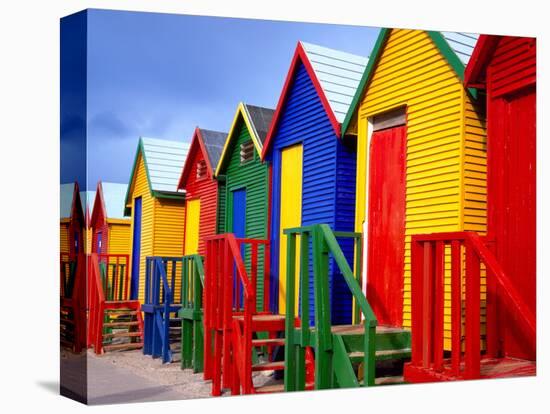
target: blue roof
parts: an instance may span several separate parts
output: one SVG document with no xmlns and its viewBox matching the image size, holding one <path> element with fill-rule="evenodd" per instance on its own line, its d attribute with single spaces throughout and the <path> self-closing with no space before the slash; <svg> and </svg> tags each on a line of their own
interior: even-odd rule
<svg viewBox="0 0 550 414">
<path fill-rule="evenodd" d="M 103 199 L 105 206 L 107 218 L 123 219 L 130 218 L 124 215 L 125 199 L 126 194 L 128 186 L 127 184 L 104 182 L 101 183 Z"/>
<path fill-rule="evenodd" d="M 184 163 L 187 156 L 190 144 L 181 142 L 142 137 L 141 140 L 143 147 L 144 158 L 152 191 L 168 193 L 178 193 L 177 187 Z"/>
<path fill-rule="evenodd" d="M 368 62 L 368 58 L 324 47 L 303 42 L 300 42 L 316 75 L 334 114 L 339 123 L 343 122 L 366 67 Z"/>
<path fill-rule="evenodd" d="M 472 54 L 478 38 L 479 38 L 479 34 L 474 34 L 458 32 L 441 32 L 441 34 L 445 39 L 451 48 L 466 67 Z"/>
<path fill-rule="evenodd" d="M 75 187 L 75 183 L 70 183 L 66 184 L 60 184 L 60 218 L 62 219 L 71 217 L 72 204 L 74 196 Z"/>
</svg>

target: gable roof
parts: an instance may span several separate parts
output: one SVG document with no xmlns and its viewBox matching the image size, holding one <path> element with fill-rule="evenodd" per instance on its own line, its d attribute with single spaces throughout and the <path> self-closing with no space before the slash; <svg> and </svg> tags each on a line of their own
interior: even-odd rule
<svg viewBox="0 0 550 414">
<path fill-rule="evenodd" d="M 82 207 L 82 203 L 80 195 L 78 183 L 74 182 L 75 183 L 66 183 L 60 185 L 60 219 L 69 219 L 73 218 L 73 213 L 79 214 L 77 218 L 84 219 Z"/>
<path fill-rule="evenodd" d="M 141 137 L 139 140 L 131 175 L 125 199 L 126 206 L 130 203 L 129 197 L 133 184 L 134 176 L 138 166 L 138 161 L 140 154 L 143 158 L 149 188 L 152 196 L 162 198 L 183 198 L 185 195 L 177 190 L 178 180 L 189 149 L 189 143 Z"/>
<path fill-rule="evenodd" d="M 467 87 L 481 87 L 485 82 L 485 78 L 484 73 L 489 62 L 494 52 L 499 41 L 502 36 L 494 35 L 480 35 L 477 43 L 473 51 L 470 59 L 465 70 L 464 78 L 464 82 Z"/>
<path fill-rule="evenodd" d="M 455 32 L 425 31 L 461 81 L 464 79 L 464 72 L 465 68 L 468 63 L 479 35 Z M 351 104 L 342 125 L 342 136 L 346 133 L 357 110 L 360 101 L 372 76 L 386 40 L 392 29 L 386 28 L 382 28 L 376 41 L 364 72 Z M 475 90 L 471 90 L 472 94 L 476 96 Z"/>
<path fill-rule="evenodd" d="M 238 106 L 234 117 L 220 158 L 215 171 L 216 176 L 220 174 L 225 162 L 229 155 L 229 150 L 230 144 L 237 132 L 237 128 L 239 119 L 243 120 L 249 132 L 255 148 L 259 155 L 261 156 L 263 148 L 273 116 L 275 111 L 272 109 L 251 105 L 240 102 Z"/>
<path fill-rule="evenodd" d="M 344 120 L 355 93 L 368 62 L 368 58 L 303 42 L 298 42 L 273 119 L 270 126 L 262 152 L 262 160 L 269 149 L 270 142 L 276 130 L 278 121 L 291 86 L 293 77 L 299 63 L 304 65 L 335 131 L 336 135 L 340 137 L 340 126 Z"/>
<path fill-rule="evenodd" d="M 219 160 L 222 153 L 223 147 L 227 137 L 227 133 L 218 131 L 208 130 L 196 127 L 191 142 L 188 156 L 181 172 L 181 175 L 178 181 L 177 188 L 181 190 L 185 189 L 185 185 L 188 176 L 191 171 L 194 160 L 195 159 L 194 154 L 199 150 L 203 153 L 206 163 L 209 176 L 214 178 L 214 170 Z"/>
<path fill-rule="evenodd" d="M 93 208 L 94 203 L 96 194 L 96 191 L 80 191 L 80 197 L 82 209 L 85 213 L 90 210 L 90 206 Z"/>
<path fill-rule="evenodd" d="M 98 197 L 100 193 L 102 204 L 103 202 L 107 219 L 128 219 L 129 217 L 125 216 L 124 211 L 125 203 L 125 196 L 128 188 L 128 184 L 105 182 L 100 182 L 98 185 Z"/>
</svg>

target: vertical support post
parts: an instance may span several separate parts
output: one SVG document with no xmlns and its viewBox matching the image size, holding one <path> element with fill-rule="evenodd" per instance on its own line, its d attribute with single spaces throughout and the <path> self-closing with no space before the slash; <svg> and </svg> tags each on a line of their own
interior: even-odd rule
<svg viewBox="0 0 550 414">
<path fill-rule="evenodd" d="M 423 350 L 422 357 L 422 366 L 425 368 L 429 368 L 432 362 L 433 348 L 432 337 L 433 329 L 433 247 L 431 242 L 423 242 L 423 249 L 422 290 L 422 314 L 423 312 L 422 335 Z"/>
<path fill-rule="evenodd" d="M 480 260 L 471 244 L 467 239 L 466 244 L 466 333 L 465 376 L 466 379 L 474 379 L 479 378 L 480 374 Z"/>
<path fill-rule="evenodd" d="M 284 351 L 285 357 L 284 386 L 286 391 L 297 391 L 296 376 L 295 343 L 294 344 L 295 298 L 295 263 L 296 241 L 296 235 L 293 233 L 287 233 L 287 250 L 286 273 L 286 305 L 285 328 L 285 347 Z"/>
<path fill-rule="evenodd" d="M 316 338 L 316 357 L 315 362 L 316 366 L 315 389 L 327 389 L 331 387 L 332 383 L 332 371 L 330 353 L 332 346 L 332 336 L 330 324 L 330 301 L 328 285 L 328 253 L 320 226 L 316 225 L 312 227 L 313 237 L 314 284 L 315 298 L 315 324 L 317 333 Z"/>
<path fill-rule="evenodd" d="M 258 255 L 258 244 L 255 242 L 251 242 L 251 271 L 252 291 L 257 293 L 257 277 Z M 255 315 L 257 308 L 257 301 L 254 301 L 253 307 L 251 310 Z M 244 261 L 244 256 L 243 259 Z"/>
<path fill-rule="evenodd" d="M 496 358 L 500 356 L 499 331 L 499 323 L 498 288 L 494 274 L 490 271 L 489 267 L 486 267 L 486 284 L 487 288 L 486 297 L 486 310 L 487 314 L 486 321 L 487 356 L 491 358 Z M 487 243 L 489 249 L 495 254 L 494 243 Z"/>
<path fill-rule="evenodd" d="M 413 366 L 420 366 L 422 362 L 423 352 L 423 326 L 424 322 L 423 317 L 423 297 L 424 265 L 423 261 L 424 257 L 424 252 L 422 244 L 413 236 L 411 240 L 411 278 L 412 290 L 411 294 L 412 310 L 412 322 L 411 331 L 412 341 L 411 358 Z"/>
<path fill-rule="evenodd" d="M 451 361 L 453 374 L 458 376 L 460 372 L 461 353 L 462 317 L 462 266 L 461 243 L 454 239 L 451 243 L 451 345 Z"/>
<path fill-rule="evenodd" d="M 264 307 L 264 311 L 269 311 L 270 297 L 270 285 L 271 281 L 270 280 L 270 246 L 268 240 L 264 245 Z"/>
<path fill-rule="evenodd" d="M 357 281 L 359 286 L 362 286 L 362 265 L 363 261 L 362 256 L 362 238 L 363 237 L 359 236 L 354 237 L 355 249 L 355 255 L 354 255 L 356 262 L 354 267 L 356 273 L 355 277 Z M 354 297 L 354 319 L 353 324 L 359 324 L 361 317 L 361 313 L 359 305 L 356 299 Z"/>
<path fill-rule="evenodd" d="M 445 271 L 445 246 L 444 241 L 436 241 L 435 248 L 435 261 L 434 306 L 434 347 L 433 351 L 434 369 L 440 372 L 443 368 L 444 329 L 444 293 L 445 289 L 444 285 Z"/>
</svg>

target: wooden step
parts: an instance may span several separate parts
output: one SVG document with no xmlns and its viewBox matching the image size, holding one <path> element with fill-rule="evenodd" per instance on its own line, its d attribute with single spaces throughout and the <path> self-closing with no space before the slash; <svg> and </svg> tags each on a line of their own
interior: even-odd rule
<svg viewBox="0 0 550 414">
<path fill-rule="evenodd" d="M 285 338 L 275 338 L 271 339 L 267 338 L 269 339 L 253 339 L 252 342 L 252 347 L 272 346 L 284 346 L 285 342 Z"/>
<path fill-rule="evenodd" d="M 252 320 L 252 330 L 256 332 L 259 331 L 269 331 L 273 332 L 280 331 L 284 331 L 285 327 L 285 315 L 263 314 L 258 315 L 253 315 Z M 244 316 L 242 315 L 232 317 L 236 320 L 244 324 Z"/>
<path fill-rule="evenodd" d="M 267 385 L 256 387 L 254 388 L 254 392 L 260 394 L 275 393 L 280 392 L 284 392 L 284 383 L 280 383 L 282 384 L 275 384 Z"/>
<path fill-rule="evenodd" d="M 127 321 L 125 322 L 108 322 L 103 324 L 103 327 L 122 327 L 135 326 L 139 326 L 139 322 L 137 321 Z"/>
<path fill-rule="evenodd" d="M 284 368 L 284 361 L 275 361 L 273 362 L 263 362 L 255 364 L 252 365 L 252 371 L 270 371 L 283 370 Z"/>
<path fill-rule="evenodd" d="M 375 359 L 378 361 L 396 359 L 405 359 L 410 357 L 411 351 L 409 347 L 404 349 L 388 350 L 376 351 L 375 355 Z M 354 363 L 361 363 L 364 357 L 364 352 L 355 351 L 348 354 L 350 359 Z"/>
<path fill-rule="evenodd" d="M 375 378 L 375 384 L 378 385 L 382 385 L 401 384 L 405 384 L 403 376 L 389 376 L 387 377 L 381 377 Z"/>
<path fill-rule="evenodd" d="M 129 337 L 141 337 L 143 333 L 139 332 L 129 332 L 125 331 L 125 332 L 105 333 L 103 334 L 103 338 L 106 339 L 110 338 Z"/>
<path fill-rule="evenodd" d="M 143 347 L 143 343 L 142 342 L 138 342 L 136 343 L 126 343 L 122 344 L 104 345 L 103 348 L 105 352 L 112 351 L 119 351 L 126 350 L 139 349 Z"/>
<path fill-rule="evenodd" d="M 134 310 L 118 309 L 105 309 L 105 313 L 108 314 L 113 317 L 132 316 L 138 315 L 138 311 Z"/>
</svg>

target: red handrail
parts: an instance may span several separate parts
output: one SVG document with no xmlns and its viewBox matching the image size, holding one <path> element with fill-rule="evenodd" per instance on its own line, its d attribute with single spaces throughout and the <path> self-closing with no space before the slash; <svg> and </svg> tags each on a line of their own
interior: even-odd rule
<svg viewBox="0 0 550 414">
<path fill-rule="evenodd" d="M 485 265 L 487 285 L 486 354 L 494 358 L 502 352 L 499 348 L 497 314 L 495 299 L 496 290 L 503 293 L 506 300 L 522 320 L 528 339 L 534 344 L 536 337 L 536 323 L 535 316 L 515 288 L 492 252 L 487 246 L 488 242 L 473 232 L 453 232 L 421 235 L 413 235 L 411 239 L 412 291 L 412 366 L 442 372 L 448 371 L 454 376 L 469 379 L 480 378 L 481 340 L 481 264 Z M 445 258 L 450 259 L 451 301 L 451 355 L 450 366 L 444 362 L 444 315 L 445 289 Z M 465 309 L 464 352 L 462 348 L 462 313 Z M 464 292 L 465 298 L 464 307 L 461 299 Z M 450 248 L 450 256 L 445 249 Z"/>
<path fill-rule="evenodd" d="M 104 310 L 105 298 L 100 275 L 98 254 L 93 253 L 88 257 L 89 263 L 89 272 L 88 276 L 89 294 L 89 312 L 88 345 L 93 345 L 95 352 L 99 354 L 102 350 L 103 310 Z"/>
</svg>

